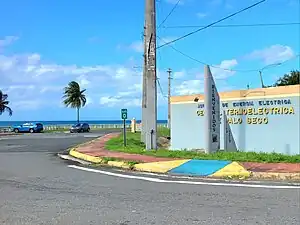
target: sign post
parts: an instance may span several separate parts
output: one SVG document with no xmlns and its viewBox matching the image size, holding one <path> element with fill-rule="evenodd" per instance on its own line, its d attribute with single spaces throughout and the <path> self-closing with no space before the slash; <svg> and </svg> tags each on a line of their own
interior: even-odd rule
<svg viewBox="0 0 300 225">
<path fill-rule="evenodd" d="M 126 125 L 127 113 L 127 109 L 121 109 L 121 118 L 123 121 L 123 135 L 124 145 L 126 148 Z"/>
</svg>

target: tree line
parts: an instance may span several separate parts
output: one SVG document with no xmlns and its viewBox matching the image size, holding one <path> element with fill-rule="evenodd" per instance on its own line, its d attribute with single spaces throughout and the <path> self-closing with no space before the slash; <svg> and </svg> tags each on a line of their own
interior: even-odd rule
<svg viewBox="0 0 300 225">
<path fill-rule="evenodd" d="M 80 85 L 76 81 L 72 81 L 68 83 L 68 85 L 64 88 L 63 97 L 63 104 L 67 107 L 73 108 L 76 109 L 77 113 L 77 121 L 79 124 L 80 114 L 80 109 L 85 106 L 87 101 L 85 93 L 87 89 L 81 89 Z M 293 70 L 289 73 L 283 75 L 285 76 L 280 77 L 273 85 L 267 86 L 265 88 L 281 86 L 295 85 L 300 84 L 300 71 L 296 70 Z M 1 115 L 6 112 L 7 112 L 9 116 L 12 116 L 13 112 L 13 111 L 9 106 L 10 101 L 8 99 L 8 94 L 3 93 L 0 89 L 0 115 Z"/>
<path fill-rule="evenodd" d="M 280 77 L 273 85 L 265 86 L 268 87 L 273 87 L 282 86 L 295 85 L 300 84 L 300 71 L 296 70 L 293 70 L 289 73 L 283 75 L 285 76 Z"/>
</svg>

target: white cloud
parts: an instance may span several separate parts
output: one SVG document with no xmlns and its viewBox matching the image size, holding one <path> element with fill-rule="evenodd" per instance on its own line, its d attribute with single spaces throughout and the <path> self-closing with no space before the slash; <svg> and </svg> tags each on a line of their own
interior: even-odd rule
<svg viewBox="0 0 300 225">
<path fill-rule="evenodd" d="M 141 106 L 141 98 L 137 97 L 131 98 L 122 98 L 122 96 L 113 96 L 107 95 L 109 96 L 104 96 L 100 98 L 100 104 L 108 107 L 123 106 L 132 107 L 137 107 Z"/>
<path fill-rule="evenodd" d="M 211 71 L 216 80 L 221 79 L 225 79 L 235 74 L 235 71 L 231 71 L 234 67 L 238 65 L 238 63 L 236 59 L 233 59 L 229 60 L 224 60 L 218 65 L 214 65 L 217 67 L 213 67 L 212 66 Z"/>
<path fill-rule="evenodd" d="M 132 64 L 133 58 L 129 62 L 122 65 L 117 64 L 113 65 L 80 66 L 74 65 L 63 65 L 44 61 L 40 54 L 36 53 L 22 54 L 8 55 L 0 54 L 0 76 L 1 80 L 0 89 L 9 94 L 9 98 L 12 108 L 18 110 L 37 109 L 43 107 L 62 107 L 62 100 L 63 88 L 72 80 L 78 81 L 82 88 L 87 88 L 87 107 L 93 106 L 118 107 L 141 107 L 142 83 L 142 73 L 141 69 L 134 69 Z M 190 94 L 203 92 L 203 70 L 198 68 L 194 69 L 185 68 L 181 70 L 173 70 L 172 92 L 177 95 Z M 211 67 L 211 70 L 217 82 L 225 79 L 235 74 L 234 72 Z M 158 70 L 157 72 L 164 94 L 167 94 L 167 72 Z M 223 61 L 217 66 L 226 69 L 231 69 L 238 65 L 237 60 L 233 59 Z M 167 104 L 166 99 L 162 95 L 158 85 L 158 105 Z M 288 55 L 289 49 L 285 46 L 286 51 L 282 51 L 281 57 Z M 172 40 L 172 37 L 166 37 L 165 40 Z M 266 57 L 269 54 L 262 54 Z M 179 81 L 184 79 L 187 81 Z M 256 53 L 256 56 L 261 54 Z"/>
<path fill-rule="evenodd" d="M 171 36 L 165 36 L 167 37 L 162 37 L 158 38 L 158 44 L 160 45 L 164 45 L 162 44 L 168 43 L 176 39 L 177 39 L 177 37 Z"/>
<path fill-rule="evenodd" d="M 53 92 L 51 93 L 55 92 L 53 93 L 58 92 L 62 92 L 64 87 L 65 86 L 44 86 L 40 88 L 40 93 L 45 93 L 49 92 L 47 93 Z"/>
<path fill-rule="evenodd" d="M 66 65 L 61 65 L 53 63 L 44 63 L 40 55 L 36 53 L 24 54 L 6 55 L 0 54 L 0 76 L 1 80 L 0 89 L 9 95 L 9 99 L 13 108 L 18 109 L 35 109 L 42 107 L 51 103 L 50 107 L 62 106 L 62 99 L 63 89 L 71 80 L 78 81 L 82 88 L 87 88 L 87 105 L 99 105 L 99 100 L 103 93 L 116 93 L 120 92 L 122 94 L 120 103 L 126 105 L 137 105 L 139 101 L 136 93 L 141 90 L 141 72 L 134 69 L 128 65 L 104 65 L 88 66 Z M 126 91 L 134 92 L 137 97 L 133 98 L 129 95 L 125 96 Z M 110 99 L 109 104 L 114 100 Z M 133 59 L 130 59 L 130 64 Z"/>
<path fill-rule="evenodd" d="M 177 93 L 175 94 L 178 95 L 188 95 L 192 94 L 201 93 L 203 90 L 203 81 L 201 80 L 186 80 L 188 81 L 184 81 L 173 89 L 173 92 Z"/>
<path fill-rule="evenodd" d="M 86 97 L 87 102 L 86 100 L 86 106 L 89 105 L 93 104 L 94 103 L 93 99 L 89 98 L 91 97 Z"/>
<path fill-rule="evenodd" d="M 77 81 L 82 88 L 85 88 L 89 86 L 90 82 L 87 78 L 85 74 L 81 75 L 77 78 Z"/>
<path fill-rule="evenodd" d="M 203 82 L 204 76 L 203 71 L 199 71 L 199 69 L 193 69 L 184 73 L 185 75 L 189 74 L 193 75 L 193 79 L 183 81 L 174 87 L 172 92 L 176 95 L 187 95 L 201 93 L 203 92 Z M 230 60 L 224 60 L 218 65 L 212 65 L 216 67 L 210 67 L 213 76 L 216 82 L 220 80 L 222 81 L 223 80 L 235 74 L 235 72 L 229 70 L 234 68 L 238 63 L 236 59 L 232 59 Z"/>
<path fill-rule="evenodd" d="M 179 79 L 185 77 L 187 72 L 185 71 L 187 70 L 183 70 L 179 71 L 176 71 L 174 72 L 172 77 L 176 79 Z"/>
<path fill-rule="evenodd" d="M 133 42 L 129 47 L 131 49 L 137 52 L 143 52 L 144 51 L 143 42 L 141 41 L 135 41 L 137 42 Z"/>
<path fill-rule="evenodd" d="M 256 50 L 251 53 L 248 55 L 246 55 L 246 58 L 250 59 L 254 59 L 263 60 L 263 62 L 267 65 L 276 63 L 280 63 L 284 61 L 288 60 L 294 57 L 296 55 L 295 54 L 291 47 L 282 45 L 276 44 L 261 50 Z"/>
<path fill-rule="evenodd" d="M 196 14 L 197 17 L 201 19 L 206 17 L 208 15 L 206 13 L 202 13 L 200 12 Z"/>
<path fill-rule="evenodd" d="M 18 37 L 14 36 L 6 36 L 2 39 L 0 39 L 0 51 L 1 49 L 2 48 L 3 48 L 9 45 L 18 40 Z"/>
<path fill-rule="evenodd" d="M 119 50 L 132 51 L 139 53 L 142 53 L 144 51 L 143 46 L 143 41 L 135 41 L 130 44 L 126 44 L 128 45 L 120 44 L 116 46 L 118 47 L 115 47 Z"/>
<path fill-rule="evenodd" d="M 42 102 L 42 101 L 38 99 L 33 99 L 35 100 L 23 100 L 11 102 L 11 107 L 14 111 L 19 110 L 36 110 L 44 105 L 45 107 L 46 105 L 46 104 Z"/>
</svg>

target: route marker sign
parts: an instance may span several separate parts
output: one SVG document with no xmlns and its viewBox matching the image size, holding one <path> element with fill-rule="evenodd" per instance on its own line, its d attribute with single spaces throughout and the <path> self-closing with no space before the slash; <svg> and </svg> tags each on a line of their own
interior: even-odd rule
<svg viewBox="0 0 300 225">
<path fill-rule="evenodd" d="M 121 109 L 121 117 L 123 121 L 123 134 L 124 146 L 126 146 L 126 120 L 128 115 L 127 114 L 127 109 Z"/>
<path fill-rule="evenodd" d="M 121 109 L 121 118 L 124 120 L 128 119 L 127 118 L 127 109 Z"/>
</svg>

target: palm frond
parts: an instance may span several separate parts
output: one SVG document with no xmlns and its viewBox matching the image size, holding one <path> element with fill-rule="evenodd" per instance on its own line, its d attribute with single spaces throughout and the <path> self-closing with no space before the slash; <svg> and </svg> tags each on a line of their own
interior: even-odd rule
<svg viewBox="0 0 300 225">
<path fill-rule="evenodd" d="M 12 110 L 9 106 L 8 108 L 9 102 L 7 99 L 8 99 L 8 95 L 3 93 L 0 89 L 0 114 L 1 116 L 4 112 L 8 112 L 9 116 L 12 116 L 13 111 Z"/>
<path fill-rule="evenodd" d="M 84 94 L 84 91 L 85 93 L 86 89 L 81 90 L 80 87 L 80 86 L 77 82 L 73 81 L 72 81 L 68 83 L 68 86 L 64 88 L 63 103 L 66 107 L 76 108 L 80 108 L 84 106 L 86 103 L 86 98 Z"/>
<path fill-rule="evenodd" d="M 10 117 L 11 115 L 12 117 L 13 112 L 11 108 L 7 106 L 5 107 L 5 111 L 7 111 Z"/>
</svg>

